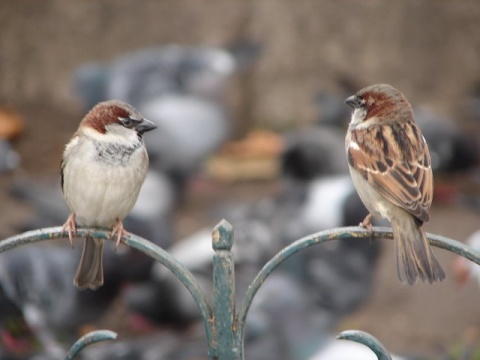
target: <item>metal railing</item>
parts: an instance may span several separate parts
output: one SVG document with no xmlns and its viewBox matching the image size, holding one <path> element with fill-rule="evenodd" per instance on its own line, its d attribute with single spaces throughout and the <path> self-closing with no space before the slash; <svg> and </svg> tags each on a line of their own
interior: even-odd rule
<svg viewBox="0 0 480 360">
<path fill-rule="evenodd" d="M 213 304 L 209 303 L 205 293 L 189 270 L 166 251 L 154 244 L 133 234 L 121 239 L 123 243 L 144 253 L 165 266 L 180 280 L 189 291 L 197 304 L 205 328 L 207 341 L 207 355 L 209 359 L 224 360 L 243 360 L 245 324 L 250 306 L 258 290 L 271 272 L 287 259 L 302 250 L 311 246 L 338 239 L 394 239 L 390 228 L 373 228 L 372 232 L 358 227 L 346 227 L 322 231 L 300 239 L 287 246 L 280 251 L 263 266 L 249 286 L 237 312 L 234 298 L 235 292 L 235 267 L 232 250 L 234 238 L 232 225 L 223 219 L 212 231 L 213 262 L 213 275 L 214 293 Z M 6 239 L 0 242 L 0 252 L 31 243 L 41 241 L 64 238 L 65 234 L 60 226 L 26 232 Z M 430 244 L 462 256 L 480 265 L 480 252 L 475 250 L 464 244 L 439 235 L 426 234 Z M 349 330 L 338 334 L 338 339 L 351 340 L 368 346 L 376 355 L 379 360 L 392 359 L 383 345 L 370 334 L 357 330 Z M 65 359 L 74 359 L 84 347 L 100 341 L 116 339 L 117 334 L 106 329 L 89 333 L 81 338 L 72 346 Z M 78 228 L 77 237 L 89 236 L 109 241 L 110 232 L 96 229 Z"/>
</svg>

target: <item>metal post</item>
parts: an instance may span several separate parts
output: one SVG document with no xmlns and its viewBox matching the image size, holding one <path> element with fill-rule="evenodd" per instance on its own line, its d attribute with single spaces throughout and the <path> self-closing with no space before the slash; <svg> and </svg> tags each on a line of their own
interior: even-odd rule
<svg viewBox="0 0 480 360">
<path fill-rule="evenodd" d="M 227 360 L 242 359 L 242 352 L 240 347 L 235 344 L 235 338 L 234 334 L 235 328 L 234 324 L 235 314 L 235 304 L 234 300 L 235 292 L 234 259 L 231 251 L 233 243 L 233 230 L 232 225 L 223 219 L 214 229 L 212 235 L 212 245 L 215 252 L 213 259 L 214 306 L 214 332 L 217 342 L 217 352 L 218 359 Z"/>
</svg>

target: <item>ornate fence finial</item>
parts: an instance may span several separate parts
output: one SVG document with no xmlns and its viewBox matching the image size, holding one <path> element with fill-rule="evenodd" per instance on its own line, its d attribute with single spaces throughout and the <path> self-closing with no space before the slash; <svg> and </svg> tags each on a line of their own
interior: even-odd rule
<svg viewBox="0 0 480 360">
<path fill-rule="evenodd" d="M 229 222 L 224 219 L 222 219 L 214 228 L 212 235 L 213 240 L 212 245 L 214 250 L 231 250 L 233 245 L 233 226 Z"/>
</svg>

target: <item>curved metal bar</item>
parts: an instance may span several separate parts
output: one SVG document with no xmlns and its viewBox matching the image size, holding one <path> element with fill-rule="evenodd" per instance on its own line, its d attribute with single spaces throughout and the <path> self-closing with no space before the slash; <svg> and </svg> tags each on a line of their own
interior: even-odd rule
<svg viewBox="0 0 480 360">
<path fill-rule="evenodd" d="M 260 287 L 272 271 L 280 264 L 288 258 L 302 250 L 311 246 L 336 239 L 348 239 L 352 238 L 363 239 L 393 239 L 391 228 L 379 227 L 372 228 L 372 232 L 360 227 L 344 227 L 323 231 L 307 236 L 296 241 L 281 250 L 272 258 L 267 262 L 254 279 L 247 290 L 238 313 L 238 330 L 237 335 L 243 338 L 236 341 L 243 341 L 244 326 L 248 312 L 254 297 Z M 480 252 L 475 250 L 464 244 L 454 240 L 438 235 L 427 233 L 427 237 L 432 245 L 448 250 L 464 257 L 480 265 Z"/>
<path fill-rule="evenodd" d="M 204 292 L 200 287 L 191 272 L 183 265 L 165 250 L 147 240 L 133 234 L 127 236 L 122 238 L 123 243 L 144 253 L 162 264 L 172 272 L 187 288 L 196 302 L 201 314 L 204 324 L 209 345 L 214 344 L 213 331 L 211 325 L 213 317 L 213 311 Z M 29 231 L 6 239 L 0 242 L 0 253 L 16 247 L 30 243 L 47 240 L 66 238 L 66 234 L 61 227 L 53 227 Z M 89 236 L 110 241 L 110 231 L 86 228 L 77 228 L 77 237 L 84 237 Z M 208 348 L 213 349 L 213 345 Z"/>
<path fill-rule="evenodd" d="M 119 336 L 115 332 L 107 330 L 98 330 L 90 332 L 83 336 L 74 343 L 66 355 L 65 360 L 71 360 L 75 359 L 78 355 L 86 346 L 102 341 L 111 340 L 115 340 Z"/>
<path fill-rule="evenodd" d="M 284 248 L 265 264 L 248 288 L 234 323 L 235 343 L 243 347 L 244 326 L 247 314 L 255 295 L 260 287 L 272 271 L 281 263 L 291 256 L 304 249 L 313 245 L 336 239 L 394 239 L 390 228 L 373 228 L 371 232 L 365 229 L 357 227 L 346 227 L 323 231 L 303 238 L 296 241 Z M 135 235 L 131 234 L 121 239 L 124 243 L 150 256 L 165 266 L 187 287 L 198 306 L 205 326 L 208 344 L 209 359 L 215 357 L 214 352 L 218 345 L 214 337 L 213 321 L 213 311 L 204 293 L 189 270 L 187 269 L 166 251 L 152 243 Z M 0 242 L 0 252 L 8 250 L 26 244 L 46 240 L 65 238 L 66 236 L 61 227 L 54 227 L 31 231 L 8 238 Z M 432 245 L 445 249 L 464 257 L 480 265 L 480 252 L 473 249 L 466 245 L 451 239 L 437 235 L 427 234 L 427 237 Z M 89 236 L 100 239 L 109 240 L 110 230 L 86 229 L 82 228 L 77 230 L 77 237 Z"/>
<path fill-rule="evenodd" d="M 337 339 L 354 341 L 362 344 L 366 346 L 372 350 L 375 354 L 379 360 L 392 360 L 391 356 L 387 350 L 381 342 L 373 336 L 366 332 L 358 330 L 348 330 L 340 333 L 337 337 Z"/>
<path fill-rule="evenodd" d="M 47 228 L 34 230 L 25 232 L 5 239 L 0 242 L 0 253 L 14 248 L 23 245 L 36 242 L 48 240 L 64 238 L 66 235 L 63 231 L 61 227 L 53 227 L 51 228 Z M 100 238 L 108 238 L 101 230 L 100 233 L 96 235 Z M 83 231 L 79 229 L 78 234 L 80 235 Z M 95 231 L 90 231 L 89 234 L 93 233 Z"/>
</svg>

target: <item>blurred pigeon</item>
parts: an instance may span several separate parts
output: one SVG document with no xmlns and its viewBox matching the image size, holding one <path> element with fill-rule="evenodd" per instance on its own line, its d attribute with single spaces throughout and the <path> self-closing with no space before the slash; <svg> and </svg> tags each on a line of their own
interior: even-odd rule
<svg viewBox="0 0 480 360">
<path fill-rule="evenodd" d="M 235 239 L 233 251 L 236 267 L 236 285 L 238 294 L 243 294 L 250 282 L 266 261 L 284 246 L 301 237 L 320 230 L 347 225 L 356 225 L 364 218 L 366 211 L 356 193 L 348 175 L 339 177 L 321 178 L 313 186 L 318 193 L 311 202 L 305 201 L 293 206 L 285 198 L 275 199 L 267 199 L 248 205 L 225 208 L 220 211 L 234 226 Z M 370 292 L 376 260 L 379 256 L 380 242 L 371 243 L 355 240 L 340 240 L 311 248 L 294 256 L 280 267 L 285 275 L 293 278 L 311 304 L 320 311 L 329 311 L 332 315 L 331 319 L 332 323 L 354 310 L 365 301 Z M 150 281 L 128 289 L 125 297 L 127 305 L 132 311 L 160 324 L 174 323 L 185 325 L 199 319 L 198 309 L 191 296 L 178 279 L 160 264 L 155 264 L 152 271 Z M 211 228 L 205 228 L 183 240 L 174 244 L 168 251 L 193 273 L 207 293 L 211 294 L 212 282 L 211 275 L 213 250 L 211 244 Z"/>
<path fill-rule="evenodd" d="M 317 307 L 309 301 L 304 292 L 305 288 L 295 279 L 282 272 L 274 272 L 260 288 L 253 302 L 248 318 L 248 325 L 245 340 L 245 349 L 246 358 L 265 359 L 324 360 L 337 359 L 377 359 L 373 352 L 363 345 L 347 341 L 341 341 L 336 339 L 333 333 L 337 320 L 336 315 L 327 308 Z M 394 360 L 407 360 L 407 358 L 391 355 Z"/>
<path fill-rule="evenodd" d="M 230 50 L 214 47 L 173 45 L 136 51 L 119 57 L 107 65 L 91 64 L 82 66 L 74 75 L 74 87 L 85 105 L 111 98 L 125 101 L 136 107 L 147 118 L 155 122 L 159 129 L 157 136 L 146 140 L 146 144 L 151 160 L 152 167 L 162 171 L 171 176 L 180 194 L 183 186 L 206 158 L 230 137 L 232 122 L 226 109 L 224 96 L 228 81 L 233 74 L 250 66 L 261 51 L 260 45 L 244 42 L 231 45 Z"/>
<path fill-rule="evenodd" d="M 26 321 L 20 308 L 10 299 L 6 296 L 4 289 L 0 286 L 0 343 L 5 353 L 0 352 L 0 359 L 15 358 L 13 359 L 23 358 L 31 352 L 37 344 L 37 339 L 31 328 Z"/>
<path fill-rule="evenodd" d="M 450 119 L 436 113 L 426 107 L 416 107 L 414 110 L 416 120 L 424 136 L 429 148 L 432 162 L 432 168 L 434 172 L 449 172 L 467 170 L 475 166 L 478 161 L 478 148 L 474 141 L 472 136 L 466 133 Z"/>
<path fill-rule="evenodd" d="M 126 290 L 124 297 L 127 306 L 133 313 L 138 314 L 156 324 L 167 324 L 179 327 L 186 326 L 199 319 L 198 307 L 189 292 L 173 273 L 157 262 L 153 267 L 149 281 L 133 286 Z M 246 289 L 247 285 L 252 279 L 269 250 L 272 241 L 269 230 L 262 223 L 248 220 L 248 221 L 233 221 L 235 228 L 235 242 L 232 251 L 234 255 L 236 270 L 236 282 L 238 287 Z M 191 271 L 208 296 L 212 295 L 212 260 L 214 253 L 212 246 L 212 228 L 203 228 L 186 238 L 175 243 L 168 252 Z M 134 321 L 138 319 L 134 317 Z"/>
<path fill-rule="evenodd" d="M 259 55 L 262 49 L 261 45 L 250 42 L 242 41 L 231 45 L 225 49 L 206 46 L 190 46 L 172 45 L 135 51 L 118 57 L 109 64 L 98 64 L 94 63 L 83 65 L 73 74 L 73 87 L 84 104 L 85 108 L 91 108 L 91 105 L 107 99 L 118 99 L 129 103 L 136 107 L 140 107 L 143 103 L 162 96 L 172 94 L 190 95 L 213 100 L 223 99 L 225 86 L 230 77 L 235 72 L 249 67 Z"/>
<path fill-rule="evenodd" d="M 331 321 L 338 321 L 355 310 L 369 298 L 373 284 L 376 262 L 380 254 L 381 242 L 358 241 L 358 239 L 343 239 L 315 246 L 301 252 L 290 258 L 280 266 L 278 271 L 283 271 L 296 279 L 303 288 L 302 292 L 319 311 L 329 311 Z M 348 175 L 317 178 L 306 186 L 302 196 L 296 196 L 297 200 L 284 194 L 276 204 L 276 210 L 271 222 L 272 236 L 278 243 L 278 248 L 289 245 L 292 241 L 322 230 L 346 226 L 356 226 L 368 213 L 358 196 Z"/>
<path fill-rule="evenodd" d="M 264 360 L 275 359 L 310 360 L 331 359 L 376 359 L 375 355 L 365 346 L 347 341 L 336 340 L 332 334 L 330 314 L 328 310 L 322 311 L 312 305 L 304 295 L 302 286 L 293 278 L 283 273 L 274 272 L 265 282 L 259 290 L 253 302 L 248 315 L 245 339 L 244 357 Z M 204 358 L 206 353 L 206 340 L 202 324 L 198 324 L 187 331 L 163 331 L 129 340 L 101 344 L 83 351 L 84 356 L 101 360 L 113 358 L 117 359 L 166 360 L 182 360 Z M 391 355 L 394 360 L 420 359 Z"/>
<path fill-rule="evenodd" d="M 325 334 L 330 332 L 330 326 L 334 321 L 328 312 L 316 307 L 305 294 L 303 285 L 294 277 L 285 272 L 274 271 L 267 279 L 258 291 L 248 314 L 245 338 L 245 350 L 246 358 L 271 359 L 287 359 L 306 360 L 322 346 L 322 339 Z"/>
<path fill-rule="evenodd" d="M 326 126 L 310 126 L 284 134 L 285 135 L 285 146 L 281 158 L 282 177 L 287 178 L 292 178 L 301 181 L 309 181 L 316 177 L 348 173 L 348 168 L 345 153 L 345 133 L 338 129 Z"/>
<path fill-rule="evenodd" d="M 233 56 L 224 50 L 211 47 L 187 47 L 176 45 L 172 45 L 159 48 L 154 48 L 138 51 L 124 56 L 114 61 L 110 67 L 109 76 L 110 80 L 107 85 L 107 97 L 119 99 L 130 103 L 135 106 L 139 106 L 144 102 L 156 98 L 161 95 L 174 93 L 187 94 L 210 98 L 217 98 L 222 95 L 227 80 L 234 73 L 236 64 Z"/>
<path fill-rule="evenodd" d="M 338 227 L 358 225 L 368 213 L 355 190 L 347 171 L 344 144 L 345 135 L 334 128 L 325 126 L 315 126 L 305 129 L 305 134 L 312 134 L 311 139 L 306 135 L 297 138 L 293 144 L 303 151 L 297 151 L 293 159 L 291 149 L 296 147 L 287 147 L 282 160 L 282 178 L 285 179 L 283 188 L 276 200 L 270 224 L 274 239 L 279 242 L 278 247 L 286 246 L 295 240 L 319 231 Z M 373 281 L 376 262 L 379 256 L 381 243 L 377 241 L 373 243 L 353 239 L 335 241 L 313 247 L 287 260 L 280 268 L 289 274 L 298 277 L 297 281 L 303 283 L 303 291 L 316 307 L 328 311 L 336 321 L 353 311 L 368 298 Z"/>
<path fill-rule="evenodd" d="M 282 240 L 284 246 L 294 240 L 314 232 L 336 227 L 350 225 L 357 225 L 368 213 L 356 194 L 348 173 L 348 168 L 344 149 L 345 135 L 340 129 L 327 126 L 315 125 L 285 134 L 285 148 L 281 156 L 281 176 L 283 187 L 274 204 L 275 213 L 271 215 L 272 229 L 277 229 L 275 237 Z"/>
<path fill-rule="evenodd" d="M 142 326 L 146 323 L 159 324 L 168 324 L 180 327 L 190 324 L 200 318 L 197 306 L 188 291 L 182 283 L 161 264 L 155 263 L 148 281 L 132 286 L 125 291 L 123 299 L 130 311 L 137 315 L 132 318 L 132 326 Z M 196 277 L 198 282 L 206 286 L 210 286 L 210 280 L 204 281 L 203 271 L 207 272 L 211 267 L 211 260 L 213 253 L 211 246 L 211 230 L 203 229 L 196 233 L 172 245 L 167 251 L 188 269 L 191 271 L 200 270 Z"/>
<path fill-rule="evenodd" d="M 71 280 L 75 272 L 80 249 L 74 251 L 68 246 L 32 245 L 16 248 L 0 254 L 0 280 L 1 294 L 9 301 L 20 309 L 24 317 L 36 336 L 53 358 L 64 358 L 66 351 L 57 341 L 57 335 L 67 339 L 76 339 L 80 327 L 98 320 L 119 293 L 123 281 L 122 276 L 120 257 L 115 254 L 111 245 L 104 255 L 105 286 L 97 291 L 80 291 L 74 287 Z M 2 311 L 9 311 L 7 307 L 1 307 L 0 312 L 2 317 L 8 315 Z"/>
<path fill-rule="evenodd" d="M 173 181 L 180 189 L 194 172 L 198 170 L 204 160 L 222 145 L 230 136 L 232 125 L 228 113 L 221 104 L 188 95 L 166 95 L 146 102 L 141 106 L 140 110 L 144 116 L 154 122 L 158 128 L 157 135 L 145 140 L 149 153 L 151 166 L 168 174 L 172 177 Z"/>
</svg>

